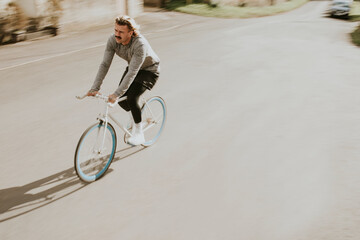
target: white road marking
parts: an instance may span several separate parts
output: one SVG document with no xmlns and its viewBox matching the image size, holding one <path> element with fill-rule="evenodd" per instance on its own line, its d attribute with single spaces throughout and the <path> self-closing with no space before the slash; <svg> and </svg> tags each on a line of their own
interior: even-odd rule
<svg viewBox="0 0 360 240">
<path fill-rule="evenodd" d="M 39 62 L 51 59 L 63 56 L 68 55 L 86 50 L 104 46 L 107 43 L 101 43 L 103 44 L 99 44 L 85 48 L 80 49 L 67 52 L 53 55 L 46 57 L 34 60 L 33 60 L 18 64 L 2 68 L 0 68 L 0 71 L 6 70 L 22 66 L 27 65 L 33 63 Z M 156 33 L 167 31 L 183 26 L 187 24 L 188 23 L 174 26 L 167 28 L 143 34 L 145 35 L 150 35 Z"/>
<path fill-rule="evenodd" d="M 106 44 L 104 43 L 96 45 L 89 47 L 80 49 L 67 52 L 53 55 L 46 57 L 30 61 L 14 65 L 3 68 L 0 69 L 0 71 L 1 71 L 5 70 L 22 66 L 29 64 L 43 61 L 58 57 L 68 55 L 79 52 L 86 50 L 87 50 L 98 47 L 103 46 Z"/>
</svg>

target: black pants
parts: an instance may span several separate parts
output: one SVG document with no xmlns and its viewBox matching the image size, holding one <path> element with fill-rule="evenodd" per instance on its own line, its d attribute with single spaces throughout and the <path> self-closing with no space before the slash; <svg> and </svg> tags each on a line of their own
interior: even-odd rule
<svg viewBox="0 0 360 240">
<path fill-rule="evenodd" d="M 141 95 L 148 89 L 150 90 L 150 88 L 145 86 L 147 86 L 146 83 L 150 80 L 155 83 L 158 77 L 158 76 L 151 72 L 147 71 L 140 70 L 135 79 L 127 91 L 123 96 L 127 96 L 127 99 L 120 102 L 119 101 L 119 105 L 126 111 L 131 111 L 133 118 L 135 123 L 139 123 L 142 121 L 141 114 L 141 107 L 139 104 L 139 100 Z M 127 72 L 127 68 L 125 72 L 126 73 L 124 73 L 119 85 L 120 85 L 122 80 L 125 76 Z"/>
</svg>

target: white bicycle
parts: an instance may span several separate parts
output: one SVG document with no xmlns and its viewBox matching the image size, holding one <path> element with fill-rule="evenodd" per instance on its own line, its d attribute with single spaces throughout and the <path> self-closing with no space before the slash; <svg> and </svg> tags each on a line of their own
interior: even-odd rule
<svg viewBox="0 0 360 240">
<path fill-rule="evenodd" d="M 117 144 L 117 137 L 116 132 L 113 126 L 109 121 L 109 118 L 124 131 L 124 140 L 127 144 L 127 139 L 132 136 L 131 131 L 133 125 L 131 121 L 125 126 L 118 122 L 109 112 L 109 108 L 117 105 L 117 103 L 125 99 L 127 97 L 123 97 L 113 104 L 108 102 L 108 97 L 99 94 L 94 97 L 104 101 L 105 105 L 104 111 L 100 113 L 97 119 L 99 121 L 87 128 L 81 136 L 76 148 L 74 160 L 75 171 L 80 179 L 86 182 L 92 182 L 97 180 L 105 174 L 109 167 L 115 155 Z M 160 96 L 154 96 L 147 100 L 141 99 L 142 105 L 141 109 L 145 142 L 141 146 L 148 147 L 157 141 L 163 130 L 166 118 L 166 107 L 165 102 Z M 83 99 L 87 96 L 85 95 L 81 97 L 76 97 L 80 100 Z"/>
</svg>

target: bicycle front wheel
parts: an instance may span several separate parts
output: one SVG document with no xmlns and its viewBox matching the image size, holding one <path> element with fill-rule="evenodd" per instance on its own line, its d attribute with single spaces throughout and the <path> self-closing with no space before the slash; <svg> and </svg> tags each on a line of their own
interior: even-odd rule
<svg viewBox="0 0 360 240">
<path fill-rule="evenodd" d="M 143 127 L 145 142 L 142 146 L 147 147 L 153 144 L 157 141 L 161 134 L 163 130 L 165 124 L 166 118 L 166 108 L 165 101 L 161 97 L 155 96 L 157 97 L 153 97 L 146 101 L 142 108 L 142 115 Z"/>
<path fill-rule="evenodd" d="M 105 173 L 109 167 L 115 155 L 117 142 L 115 130 L 111 124 L 107 123 L 106 129 L 105 127 L 105 123 L 100 122 L 91 126 L 84 132 L 79 141 L 76 149 L 75 156 L 74 160 L 75 170 L 77 174 L 80 179 L 86 182 L 92 182 L 102 177 Z"/>
</svg>

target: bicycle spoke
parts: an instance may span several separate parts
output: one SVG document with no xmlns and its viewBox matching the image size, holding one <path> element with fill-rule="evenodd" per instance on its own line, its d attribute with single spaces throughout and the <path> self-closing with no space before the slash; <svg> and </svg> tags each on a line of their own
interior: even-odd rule
<svg viewBox="0 0 360 240">
<path fill-rule="evenodd" d="M 154 97 L 150 99 L 149 99 L 143 107 L 142 109 L 142 113 L 144 124 L 145 122 L 144 128 L 145 142 L 142 146 L 149 146 L 151 145 L 157 140 L 161 133 L 164 125 L 166 114 L 166 110 L 164 101 L 159 97 Z"/>
<path fill-rule="evenodd" d="M 75 166 L 76 172 L 81 179 L 87 182 L 93 181 L 101 177 L 105 173 L 111 162 L 114 156 L 116 147 L 116 139 L 115 132 L 112 126 L 109 123 L 106 129 L 103 124 L 95 124 L 86 131 L 84 133 L 80 140 L 76 151 L 75 160 Z"/>
</svg>

